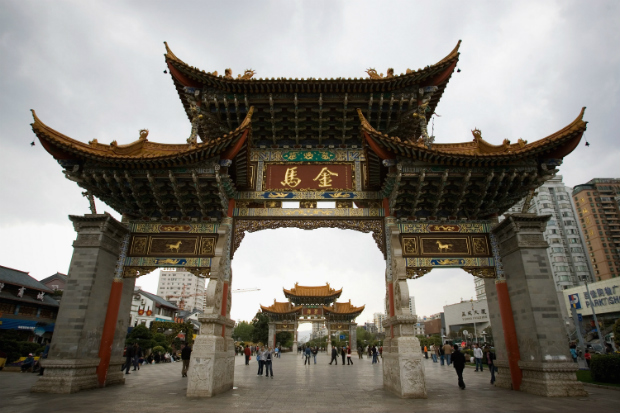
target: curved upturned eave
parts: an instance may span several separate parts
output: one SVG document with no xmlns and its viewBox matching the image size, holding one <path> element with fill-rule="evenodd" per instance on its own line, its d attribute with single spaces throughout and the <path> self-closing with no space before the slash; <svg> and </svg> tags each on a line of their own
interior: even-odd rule
<svg viewBox="0 0 620 413">
<path fill-rule="evenodd" d="M 330 295 L 318 295 L 314 296 L 302 295 L 298 295 L 292 292 L 291 290 L 283 289 L 283 291 L 286 297 L 291 296 L 291 297 L 300 298 L 312 297 L 323 298 L 331 298 L 336 297 L 336 298 L 340 297 L 340 296 L 342 292 L 342 288 L 339 290 L 334 290 L 334 293 Z"/>
<path fill-rule="evenodd" d="M 280 312 L 273 309 L 272 306 L 266 307 L 267 306 L 260 305 L 262 311 L 267 313 L 276 314 L 290 314 L 297 313 L 304 307 L 300 306 L 294 307 L 289 311 L 285 312 Z"/>
<path fill-rule="evenodd" d="M 73 139 L 49 127 L 40 120 L 33 109 L 32 112 L 34 121 L 31 125 L 34 132 L 45 149 L 57 160 L 66 160 L 83 161 L 90 160 L 112 166 L 122 166 L 131 168 L 180 166 L 205 160 L 221 154 L 234 143 L 251 131 L 251 119 L 254 108 L 250 108 L 246 117 L 240 126 L 230 133 L 204 143 L 190 144 L 167 144 L 153 143 L 146 140 L 138 140 L 129 144 L 116 146 L 120 152 L 129 152 L 133 150 L 137 154 L 104 153 L 114 151 L 110 145 L 98 144 L 91 145 Z M 153 153 L 158 149 L 169 154 L 146 153 L 139 151 L 146 146 L 150 146 Z M 179 151 L 170 147 L 180 147 Z"/>
<path fill-rule="evenodd" d="M 460 39 L 455 48 L 445 57 L 436 63 L 410 73 L 377 79 L 369 78 L 303 79 L 281 78 L 250 79 L 228 78 L 221 76 L 215 76 L 208 72 L 189 65 L 180 59 L 173 53 L 165 41 L 166 52 L 164 56 L 170 70 L 170 75 L 184 86 L 196 87 L 200 85 L 206 85 L 224 90 L 228 92 L 303 92 L 311 93 L 326 92 L 351 92 L 353 85 L 358 87 L 357 93 L 371 91 L 378 92 L 395 90 L 416 84 L 427 86 L 433 84 L 433 80 L 438 77 L 437 85 L 446 83 L 455 68 L 459 58 L 459 49 L 461 43 Z M 292 90 L 292 84 L 298 85 L 299 90 Z M 254 86 L 254 90 L 248 90 L 249 86 Z M 351 90 L 345 90 L 348 86 Z M 371 90 L 367 87 L 372 85 Z"/>
<path fill-rule="evenodd" d="M 459 40 L 453 50 L 437 63 L 407 74 L 399 75 L 388 78 L 375 79 L 371 78 L 325 79 L 294 79 L 288 78 L 270 79 L 254 78 L 250 79 L 228 78 L 221 76 L 215 76 L 208 72 L 189 65 L 175 55 L 165 41 L 166 52 L 164 56 L 169 72 L 181 101 L 188 117 L 191 122 L 190 110 L 183 87 L 199 87 L 206 86 L 216 88 L 228 93 L 368 93 L 396 91 L 411 86 L 435 86 L 439 88 L 432 96 L 426 116 L 429 121 L 444 93 L 459 60 L 461 40 Z"/>
<path fill-rule="evenodd" d="M 379 152 L 392 154 L 391 158 L 406 157 L 433 163 L 454 165 L 461 164 L 487 164 L 492 163 L 505 164 L 526 158 L 537 158 L 543 155 L 547 158 L 560 159 L 572 152 L 580 142 L 581 138 L 587 127 L 587 122 L 582 119 L 587 108 L 583 107 L 578 117 L 568 125 L 560 130 L 544 138 L 517 148 L 512 145 L 510 152 L 478 154 L 459 153 L 455 151 L 445 151 L 437 150 L 435 146 L 430 149 L 407 140 L 402 140 L 397 137 L 392 137 L 377 131 L 368 123 L 360 109 L 358 109 L 358 116 L 360 117 L 362 133 L 373 141 L 368 143 L 371 148 Z M 471 148 L 471 141 L 452 145 L 462 145 Z M 382 158 L 386 159 L 381 153 L 377 153 Z M 485 145 L 491 145 L 487 141 Z M 446 146 L 451 144 L 439 144 Z"/>
<path fill-rule="evenodd" d="M 324 311 L 330 313 L 340 315 L 345 315 L 360 314 L 364 311 L 365 307 L 365 305 L 364 305 L 360 307 L 351 307 L 351 311 L 339 312 L 341 311 L 334 311 L 334 308 L 329 306 L 323 306 Z"/>
</svg>

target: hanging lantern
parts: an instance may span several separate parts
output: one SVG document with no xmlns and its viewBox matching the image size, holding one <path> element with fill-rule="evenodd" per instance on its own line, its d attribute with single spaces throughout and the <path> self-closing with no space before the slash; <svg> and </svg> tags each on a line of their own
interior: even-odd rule
<svg viewBox="0 0 620 413">
<path fill-rule="evenodd" d="M 149 308 L 146 312 L 147 317 L 148 316 L 151 316 L 153 312 L 151 311 L 150 306 Z"/>
<path fill-rule="evenodd" d="M 142 316 L 144 314 L 144 310 L 143 308 L 139 308 L 138 313 L 138 315 Z"/>
</svg>

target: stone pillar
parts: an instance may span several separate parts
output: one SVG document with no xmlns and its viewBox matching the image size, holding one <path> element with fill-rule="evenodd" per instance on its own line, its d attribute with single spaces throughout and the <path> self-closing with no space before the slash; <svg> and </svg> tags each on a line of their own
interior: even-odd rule
<svg viewBox="0 0 620 413">
<path fill-rule="evenodd" d="M 331 323 L 326 321 L 327 337 L 327 343 L 326 350 L 330 358 L 331 358 L 332 345 L 331 328 Z"/>
<path fill-rule="evenodd" d="M 495 386 L 507 389 L 511 389 L 511 378 L 506 347 L 502 322 L 499 305 L 495 279 L 485 279 L 485 289 L 490 321 L 492 329 L 494 346 L 496 355 L 496 359 L 494 364 L 497 369 Z"/>
<path fill-rule="evenodd" d="M 491 231 L 497 237 L 516 328 L 520 357 L 518 364 L 522 372 L 522 379 L 520 390 L 544 396 L 581 396 L 586 394 L 581 383 L 576 380 L 577 366 L 572 361 L 566 341 L 559 303 L 546 251 L 548 245 L 543 236 L 547 221 L 551 216 L 537 216 L 533 214 L 510 214 Z"/>
<path fill-rule="evenodd" d="M 106 379 L 106 386 L 113 384 L 124 384 L 124 371 L 120 370 L 125 361 L 125 357 L 123 357 L 123 352 L 128 329 L 131 308 L 131 304 L 135 287 L 136 278 L 124 278 L 121 301 L 119 309 L 117 324 L 112 349 L 112 355 L 110 362 Z"/>
<path fill-rule="evenodd" d="M 415 335 L 414 325 L 417 321 L 417 317 L 410 314 L 408 306 L 409 291 L 407 284 L 406 263 L 402 256 L 402 249 L 400 244 L 398 227 L 392 218 L 386 218 L 386 240 L 387 258 L 386 283 L 390 300 L 390 316 L 382 323 L 386 330 L 386 336 L 383 347 L 383 383 L 385 389 L 403 398 L 427 398 L 424 369 L 419 341 Z"/>
<path fill-rule="evenodd" d="M 78 235 L 73 244 L 74 250 L 68 273 L 68 278 L 56 321 L 48 358 L 41 363 L 45 368 L 45 373 L 32 387 L 32 392 L 61 393 L 70 393 L 98 387 L 96 371 L 99 364 L 99 350 L 108 302 L 120 249 L 121 241 L 128 231 L 126 227 L 108 214 L 91 214 L 83 216 L 69 216 Z M 127 330 L 127 317 L 135 280 L 126 278 L 123 282 L 123 297 L 121 301 L 123 320 L 117 324 L 117 335 L 125 335 Z M 105 384 L 123 384 L 125 378 L 112 374 Z M 113 349 L 115 360 L 122 355 L 122 347 L 115 345 Z M 117 363 L 113 367 L 121 371 Z"/>
<path fill-rule="evenodd" d="M 356 335 L 357 323 L 356 323 L 351 322 L 349 326 L 349 339 L 350 345 L 352 352 L 355 352 L 357 348 L 357 339 Z"/>
<path fill-rule="evenodd" d="M 298 349 L 297 339 L 298 337 L 297 333 L 298 325 L 298 321 L 299 320 L 295 319 L 294 324 L 293 341 L 293 345 L 292 350 L 294 354 L 296 354 Z"/>
<path fill-rule="evenodd" d="M 267 343 L 264 344 L 268 347 L 275 348 L 276 344 L 276 325 L 273 321 L 268 324 L 268 338 Z"/>
<path fill-rule="evenodd" d="M 231 297 L 231 275 L 230 250 L 232 218 L 224 218 L 218 229 L 219 234 L 206 293 L 205 313 L 199 319 L 201 326 L 200 332 L 197 336 L 193 347 L 188 374 L 187 397 L 211 397 L 215 395 L 232 389 L 234 378 L 234 342 L 232 338 L 232 334 L 235 322 L 230 319 Z"/>
</svg>

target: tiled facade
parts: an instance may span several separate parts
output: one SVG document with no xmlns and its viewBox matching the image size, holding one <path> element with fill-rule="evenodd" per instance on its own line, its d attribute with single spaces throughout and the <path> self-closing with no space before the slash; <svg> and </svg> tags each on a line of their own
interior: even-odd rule
<svg viewBox="0 0 620 413">
<path fill-rule="evenodd" d="M 620 276 L 620 212 L 618 202 L 620 198 L 620 179 L 607 179 L 595 178 L 584 184 L 576 186 L 572 192 L 572 198 L 578 211 L 579 220 L 582 229 L 585 234 L 585 241 L 594 272 L 595 282 Z"/>
</svg>

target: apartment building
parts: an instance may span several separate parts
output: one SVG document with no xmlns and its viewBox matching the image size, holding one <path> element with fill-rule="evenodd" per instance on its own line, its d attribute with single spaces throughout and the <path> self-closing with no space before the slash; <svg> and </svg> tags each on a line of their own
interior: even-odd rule
<svg viewBox="0 0 620 413">
<path fill-rule="evenodd" d="M 409 310 L 412 315 L 416 315 L 415 301 L 415 297 L 414 296 L 410 296 L 409 299 Z"/>
<path fill-rule="evenodd" d="M 572 198 L 578 211 L 579 220 L 582 229 L 585 234 L 585 241 L 596 281 L 600 281 L 620 276 L 620 211 L 619 207 L 620 193 L 620 179 L 614 178 L 595 178 L 584 184 L 575 186 L 572 192 Z"/>
<path fill-rule="evenodd" d="M 386 314 L 382 313 L 374 313 L 373 316 L 373 321 L 379 333 L 383 333 L 385 332 L 385 328 L 383 326 L 383 321 L 387 318 Z"/>
<path fill-rule="evenodd" d="M 194 276 L 192 273 L 174 268 L 165 268 L 160 271 L 160 274 L 157 291 L 157 295 L 176 306 L 182 309 L 190 312 L 196 309 L 200 311 L 204 311 L 205 297 L 205 279 Z"/>
</svg>

